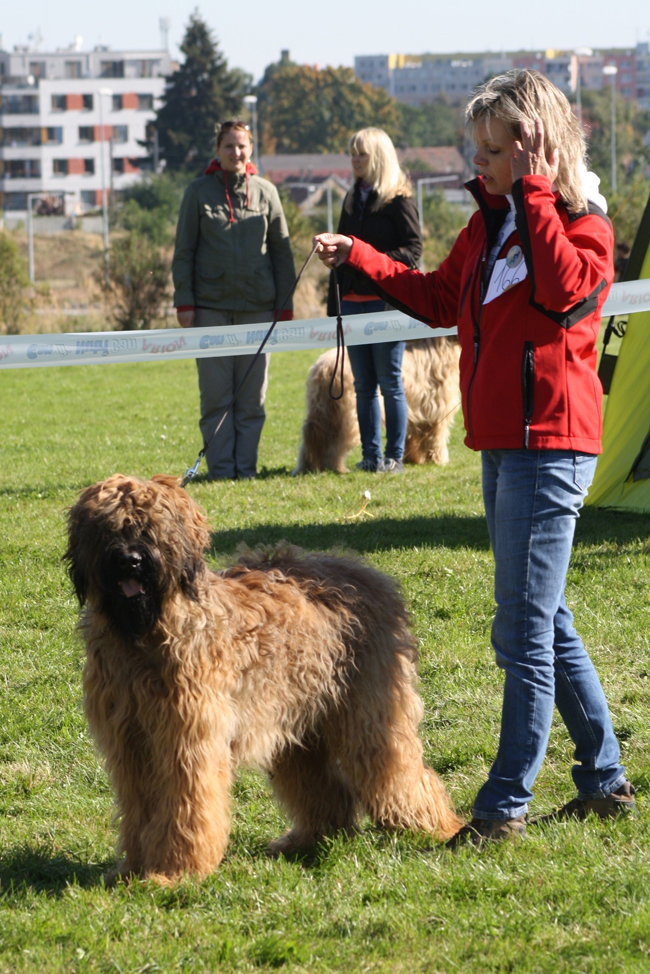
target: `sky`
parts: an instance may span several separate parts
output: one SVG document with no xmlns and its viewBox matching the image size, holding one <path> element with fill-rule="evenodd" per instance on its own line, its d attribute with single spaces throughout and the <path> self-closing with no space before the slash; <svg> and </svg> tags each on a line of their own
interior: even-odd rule
<svg viewBox="0 0 650 974">
<path fill-rule="evenodd" d="M 196 7 L 212 29 L 229 64 L 247 70 L 257 81 L 268 63 L 278 60 L 281 49 L 289 49 L 293 61 L 315 65 L 352 65 L 356 54 L 447 52 L 565 49 L 580 47 L 634 47 L 638 41 L 650 41 L 650 1 L 628 0 L 619 6 L 610 0 L 512 0 L 499 8 L 484 0 L 459 0 L 455 3 L 413 0 L 394 10 L 386 0 L 376 4 L 330 0 L 326 4 L 279 0 L 250 0 L 217 4 L 210 0 L 116 0 L 100 3 L 83 0 L 29 0 L 20 4 L 2 0 L 0 7 L 0 32 L 4 49 L 11 50 L 14 45 L 31 43 L 29 35 L 42 37 L 40 52 L 70 45 L 81 34 L 85 51 L 102 42 L 115 49 L 157 49 L 161 46 L 159 23 L 161 16 L 170 18 L 170 52 L 176 57 L 189 16 Z"/>
</svg>

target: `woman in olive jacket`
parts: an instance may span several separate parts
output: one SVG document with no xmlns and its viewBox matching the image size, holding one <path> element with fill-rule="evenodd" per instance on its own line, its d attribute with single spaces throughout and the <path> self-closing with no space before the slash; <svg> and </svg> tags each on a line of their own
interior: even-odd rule
<svg viewBox="0 0 650 974">
<path fill-rule="evenodd" d="M 184 327 L 205 327 L 268 322 L 294 284 L 295 272 L 287 226 L 278 194 L 272 183 L 257 176 L 255 167 L 250 163 L 253 146 L 249 130 L 241 120 L 223 122 L 217 137 L 217 159 L 212 161 L 202 176 L 187 187 L 180 209 L 172 269 L 178 322 Z M 209 443 L 206 455 L 209 479 L 245 479 L 255 476 L 259 441 L 265 417 L 264 402 L 267 384 L 269 355 L 262 354 L 258 360 L 217 435 Z M 197 359 L 201 409 L 200 429 L 205 443 L 209 441 L 233 393 L 253 358 L 246 355 Z M 290 300 L 281 319 L 293 318 Z"/>
<path fill-rule="evenodd" d="M 345 198 L 337 232 L 369 242 L 375 249 L 410 268 L 416 267 L 422 252 L 420 225 L 409 178 L 400 168 L 395 149 L 388 135 L 382 129 L 366 128 L 354 134 L 348 144 L 355 183 Z M 357 467 L 367 471 L 401 472 L 407 425 L 407 407 L 402 381 L 401 368 L 405 342 L 398 341 L 348 347 L 348 352 L 354 379 L 363 458 Z M 386 306 L 365 276 L 355 274 L 348 266 L 335 272 L 338 280 L 344 315 L 382 312 Z M 378 385 L 384 399 L 386 426 L 386 450 L 382 456 L 381 421 L 378 394 Z M 328 315 L 337 314 L 332 274 L 328 299 Z"/>
</svg>

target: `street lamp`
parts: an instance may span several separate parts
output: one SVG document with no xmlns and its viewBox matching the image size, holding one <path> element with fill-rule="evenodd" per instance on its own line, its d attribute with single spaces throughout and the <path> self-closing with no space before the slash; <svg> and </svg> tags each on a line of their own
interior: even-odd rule
<svg viewBox="0 0 650 974">
<path fill-rule="evenodd" d="M 581 63 L 580 59 L 583 57 L 589 57 L 593 56 L 593 50 L 588 47 L 579 47 L 574 50 L 574 54 L 576 58 L 576 112 L 578 120 L 582 123 L 581 85 Z"/>
<path fill-rule="evenodd" d="M 618 70 L 616 65 L 609 64 L 604 66 L 602 70 L 604 75 L 611 77 L 611 185 L 612 193 L 615 193 L 617 188 L 616 171 L 616 137 L 615 126 L 616 118 L 615 95 L 615 83 Z"/>
<path fill-rule="evenodd" d="M 254 162 L 259 174 L 261 175 L 261 168 L 259 159 L 258 138 L 257 115 L 257 105 L 258 99 L 256 95 L 249 94 L 243 97 L 243 101 L 249 110 L 252 118 L 253 152 Z"/>
<path fill-rule="evenodd" d="M 109 283 L 109 229 L 107 199 L 104 144 L 105 140 L 105 131 L 103 119 L 103 100 L 104 96 L 112 96 L 113 92 L 111 88 L 101 88 L 98 93 L 100 132 L 100 169 L 102 200 L 102 218 L 104 253 L 104 268 L 106 285 Z"/>
</svg>

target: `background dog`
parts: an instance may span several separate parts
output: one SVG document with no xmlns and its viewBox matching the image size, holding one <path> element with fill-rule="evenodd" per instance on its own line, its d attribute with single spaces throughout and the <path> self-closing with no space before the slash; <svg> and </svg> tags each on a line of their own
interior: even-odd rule
<svg viewBox="0 0 650 974">
<path fill-rule="evenodd" d="M 120 844 L 126 855 L 115 874 L 139 873 L 165 883 L 186 872 L 202 877 L 217 867 L 225 852 L 229 833 L 231 784 L 238 765 L 253 765 L 268 771 L 272 789 L 294 823 L 291 831 L 271 846 L 281 852 L 305 849 L 327 834 L 352 829 L 362 813 L 384 827 L 420 829 L 445 839 L 460 827 L 441 781 L 424 763 L 417 727 L 424 711 L 416 689 L 417 647 L 409 628 L 407 612 L 392 580 L 354 558 L 308 553 L 285 545 L 268 552 L 248 553 L 223 573 L 209 571 L 202 556 L 210 538 L 203 515 L 175 478 L 158 476 L 147 482 L 118 474 L 83 491 L 69 513 L 68 566 L 83 612 L 79 625 L 88 652 L 84 673 L 85 711 L 115 789 L 120 820 Z"/>
<path fill-rule="evenodd" d="M 402 366 L 402 375 L 408 409 L 408 421 L 404 461 L 415 464 L 430 462 L 442 464 L 448 463 L 448 443 L 452 421 L 460 405 L 459 376 L 459 344 L 455 338 L 436 337 L 406 343 Z M 302 429 L 302 440 L 294 474 L 327 470 L 346 474 L 345 457 L 360 441 L 352 372 L 346 356 L 344 379 L 344 396 L 339 400 L 333 400 L 328 393 L 336 355 L 335 349 L 322 354 L 309 371 L 306 387 L 307 412 Z M 334 392 L 339 393 L 338 379 L 334 380 Z M 383 399 L 380 394 L 379 399 L 383 418 Z"/>
</svg>

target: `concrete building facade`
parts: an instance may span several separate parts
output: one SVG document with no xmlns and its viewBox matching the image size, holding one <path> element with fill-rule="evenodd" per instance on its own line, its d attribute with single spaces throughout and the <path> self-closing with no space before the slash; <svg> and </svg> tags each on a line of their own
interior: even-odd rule
<svg viewBox="0 0 650 974">
<path fill-rule="evenodd" d="M 168 51 L 113 51 L 101 45 L 86 53 L 75 44 L 69 50 L 45 53 L 19 49 L 12 52 L 0 51 L 0 207 L 8 212 L 26 212 L 28 193 L 41 193 L 48 197 L 34 207 L 36 213 L 40 207 L 60 212 L 62 202 L 66 213 L 82 213 L 102 205 L 102 191 L 123 190 L 152 165 L 150 151 L 140 143 L 147 139 L 147 126 L 153 120 L 165 87 L 165 77 L 171 73 L 172 63 Z"/>
<path fill-rule="evenodd" d="M 477 86 L 493 75 L 515 68 L 537 68 L 567 94 L 574 92 L 579 82 L 583 89 L 598 90 L 610 82 L 603 74 L 604 65 L 616 65 L 615 85 L 618 92 L 627 100 L 636 100 L 644 109 L 650 109 L 650 45 L 644 41 L 632 49 L 599 50 L 591 53 L 549 50 L 543 52 L 463 53 L 452 55 L 425 54 L 419 55 L 392 54 L 355 56 L 355 73 L 360 80 L 383 88 L 399 101 L 418 107 L 443 95 L 456 99 L 466 100 Z"/>
</svg>

